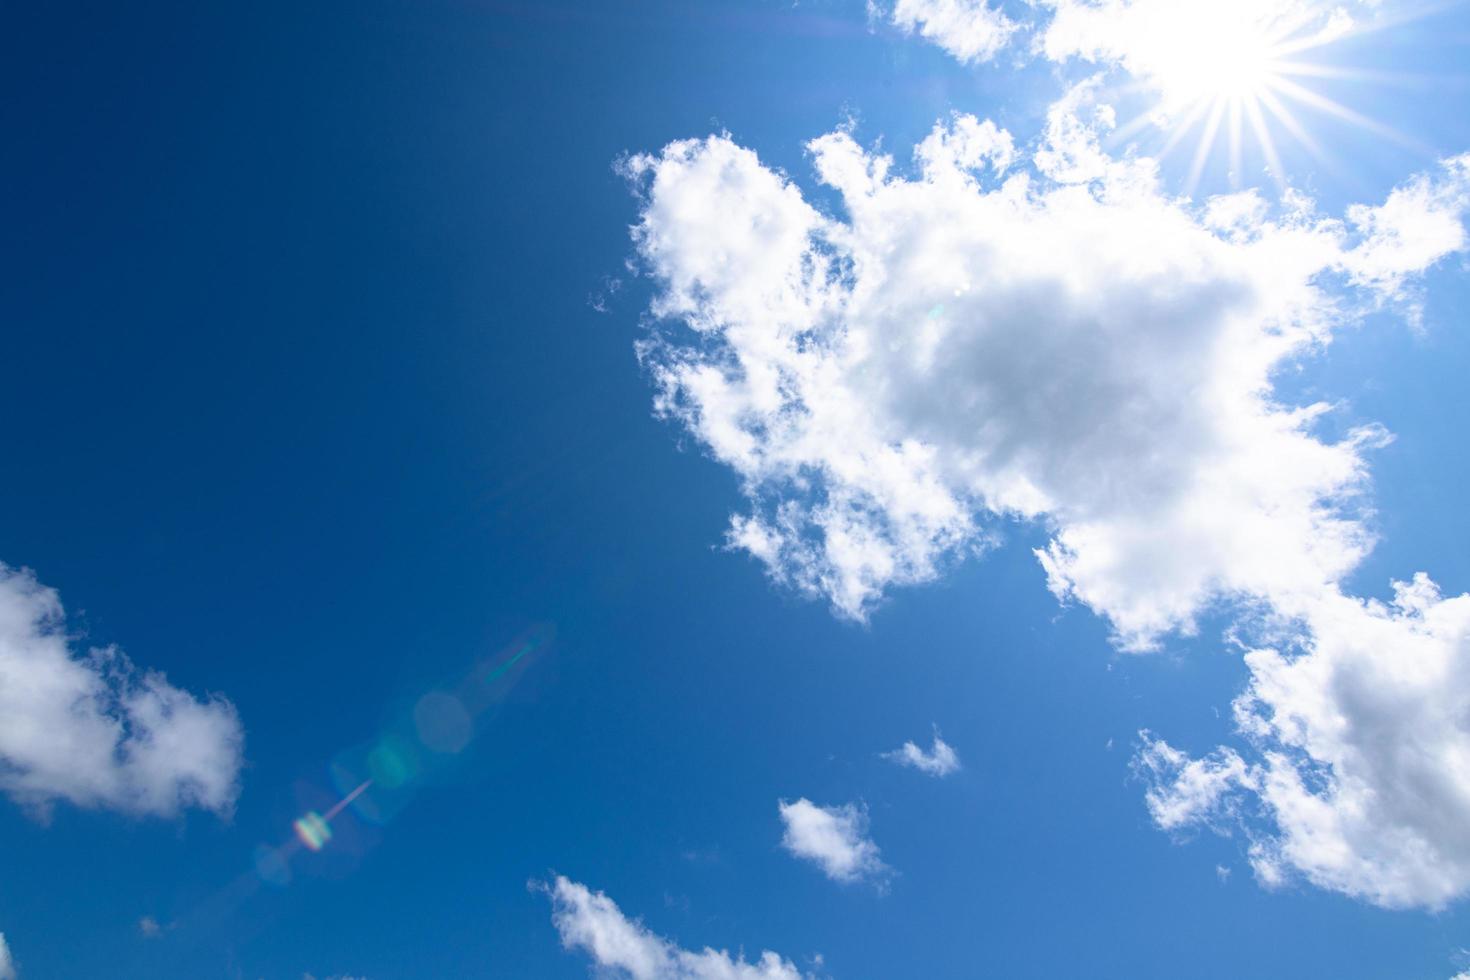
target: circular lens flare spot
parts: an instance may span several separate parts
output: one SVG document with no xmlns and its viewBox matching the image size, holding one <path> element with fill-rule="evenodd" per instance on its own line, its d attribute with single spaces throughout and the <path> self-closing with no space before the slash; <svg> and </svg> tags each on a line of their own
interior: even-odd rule
<svg viewBox="0 0 1470 980">
<path fill-rule="evenodd" d="M 419 775 L 420 767 L 417 753 L 407 741 L 395 735 L 387 735 L 369 753 L 367 761 L 370 777 L 374 783 L 389 789 L 395 789 L 403 786 Z"/>
<path fill-rule="evenodd" d="M 463 750 L 473 736 L 473 721 L 461 701 L 451 694 L 435 691 L 423 696 L 416 704 L 413 714 L 416 733 L 421 743 L 432 751 L 443 754 L 456 754 Z"/>
<path fill-rule="evenodd" d="M 287 859 L 279 848 L 264 844 L 260 844 L 256 847 L 252 856 L 255 870 L 258 877 L 266 883 L 278 887 L 285 887 L 291 881 L 291 873 Z"/>
</svg>

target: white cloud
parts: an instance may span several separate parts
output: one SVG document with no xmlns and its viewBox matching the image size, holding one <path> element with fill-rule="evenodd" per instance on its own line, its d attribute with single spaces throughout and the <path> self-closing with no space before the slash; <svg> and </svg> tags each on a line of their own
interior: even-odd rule
<svg viewBox="0 0 1470 980">
<path fill-rule="evenodd" d="M 752 510 L 732 519 L 729 542 L 761 559 L 776 579 L 830 600 L 840 614 L 861 620 L 888 587 L 933 579 L 947 560 L 982 547 L 998 516 L 1042 520 L 1054 533 L 1041 557 L 1054 591 L 1108 616 L 1126 648 L 1147 648 L 1170 629 L 1190 630 L 1198 608 L 1218 597 L 1317 589 L 1353 569 L 1372 541 L 1357 515 L 1365 473 L 1361 451 L 1383 437 L 1372 428 L 1329 443 L 1312 432 L 1326 405 L 1286 406 L 1272 398 L 1272 372 L 1325 344 L 1345 312 L 1321 281 L 1368 261 L 1375 239 L 1357 245 L 1343 224 L 1297 209 L 1241 230 L 1211 227 L 1201 212 L 1159 192 L 1150 160 L 1112 160 L 1099 150 L 1094 131 L 1109 120 L 1082 89 L 1054 119 L 1036 158 L 1045 175 L 993 176 L 992 157 L 924 152 L 914 177 L 896 176 L 890 158 L 866 152 L 844 131 L 810 144 L 819 178 L 840 192 L 847 219 L 829 217 L 807 203 L 795 186 L 725 137 L 679 142 L 630 162 L 648 190 L 636 243 L 661 289 L 653 307 L 666 325 L 640 348 L 658 388 L 657 410 L 680 421 L 741 478 Z M 929 148 L 978 123 L 939 126 Z M 1419 253 L 1432 261 L 1445 240 Z"/>
<path fill-rule="evenodd" d="M 1244 757 L 1226 746 L 1199 760 L 1146 736 L 1141 758 L 1151 785 L 1146 798 L 1154 818 L 1166 830 L 1204 824 L 1226 834 L 1237 828 L 1249 837 L 1251 862 L 1261 882 L 1278 885 L 1297 874 L 1317 885 L 1391 907 L 1418 905 L 1439 907 L 1470 890 L 1470 594 L 1446 599 L 1422 573 L 1409 583 L 1397 583 L 1390 605 L 1331 593 L 1311 598 L 1293 611 L 1294 623 L 1278 626 L 1279 642 L 1246 653 L 1252 681 L 1234 705 L 1235 724 L 1250 752 Z"/>
<path fill-rule="evenodd" d="M 1406 284 L 1444 255 L 1465 251 L 1467 242 L 1464 214 L 1470 209 L 1470 153 L 1444 161 L 1439 176 L 1420 175 L 1397 189 L 1378 207 L 1356 206 L 1348 210 L 1348 219 L 1362 233 L 1363 243 L 1349 255 L 1346 267 L 1356 282 L 1374 287 L 1385 294 L 1402 300 Z"/>
<path fill-rule="evenodd" d="M 170 685 L 161 673 L 138 673 L 126 657 L 113 647 L 94 649 L 85 655 L 75 654 L 64 630 L 64 613 L 57 592 L 38 583 L 32 573 L 0 564 L 0 789 L 22 804 L 42 812 L 58 799 L 86 807 L 107 807 L 135 814 L 170 815 L 192 805 L 223 813 L 231 808 L 237 793 L 244 737 L 234 707 L 218 697 L 201 699 Z"/>
<path fill-rule="evenodd" d="M 1122 648 L 1149 650 L 1171 631 L 1192 632 L 1201 609 L 1224 602 L 1297 623 L 1305 657 L 1251 653 L 1250 757 L 1230 748 L 1195 766 L 1158 748 L 1140 764 L 1157 767 L 1150 805 L 1165 826 L 1229 825 L 1259 797 L 1272 830 L 1258 830 L 1254 864 L 1263 880 L 1295 870 L 1319 884 L 1386 904 L 1437 903 L 1470 887 L 1459 863 L 1470 804 L 1446 776 L 1431 788 L 1397 779 L 1415 766 L 1389 766 L 1330 726 L 1388 725 L 1370 744 L 1424 752 L 1425 771 L 1467 772 L 1455 708 L 1470 679 L 1445 665 L 1438 709 L 1421 718 L 1341 697 L 1350 688 L 1335 670 L 1394 672 L 1411 649 L 1459 650 L 1443 626 L 1427 641 L 1419 613 L 1385 611 L 1342 595 L 1339 584 L 1371 548 L 1365 454 L 1388 437 L 1371 425 L 1330 441 L 1316 427 L 1330 405 L 1284 403 L 1272 386 L 1277 372 L 1324 349 L 1339 326 L 1408 292 L 1425 269 L 1465 247 L 1464 212 L 1470 201 L 1470 157 L 1409 181 L 1380 204 L 1325 217 L 1295 191 L 1273 204 L 1253 190 L 1197 204 L 1164 193 L 1151 160 L 1105 154 L 1097 136 L 1114 122 L 1089 81 L 1055 105 L 1042 140 L 1019 166 L 1003 132 L 965 116 L 936 127 L 908 173 L 839 130 L 808 144 L 818 178 L 841 197 L 835 214 L 810 205 L 796 185 L 725 136 L 682 141 L 628 162 L 645 198 L 634 241 L 657 286 L 657 327 L 639 351 L 656 384 L 656 410 L 681 424 L 740 478 L 749 510 L 732 518 L 728 542 L 760 559 L 775 580 L 829 600 L 838 614 L 861 620 L 891 587 L 923 582 L 990 543 L 1007 520 L 1033 521 L 1052 535 L 1038 554 L 1053 592 L 1107 617 Z M 1367 619 L 1382 626 L 1371 650 L 1342 621 Z"/>
<path fill-rule="evenodd" d="M 936 729 L 931 748 L 927 753 L 912 741 L 906 741 L 899 749 L 883 754 L 885 758 L 916 769 L 933 776 L 942 778 L 959 770 L 961 766 L 958 756 L 953 747 L 944 741 Z"/>
<path fill-rule="evenodd" d="M 1018 26 L 984 0 L 896 0 L 887 14 L 890 23 L 909 33 L 915 33 L 942 48 L 959 61 L 967 63 L 988 61 L 1007 44 Z M 883 8 L 873 0 L 869 0 L 870 16 L 883 16 Z"/>
<path fill-rule="evenodd" d="M 793 856 L 816 863 L 830 879 L 846 884 L 869 878 L 881 885 L 891 871 L 880 859 L 878 846 L 868 837 L 868 820 L 865 808 L 856 803 L 822 808 L 802 797 L 794 802 L 779 801 L 779 811 L 785 827 L 781 845 Z"/>
<path fill-rule="evenodd" d="M 1224 830 L 1236 815 L 1233 808 L 1237 801 L 1234 790 L 1241 787 L 1255 787 L 1255 777 L 1237 753 L 1223 747 L 1214 757 L 1195 760 L 1145 731 L 1140 733 L 1144 745 L 1134 758 L 1134 769 L 1150 783 L 1144 799 L 1157 826 L 1168 832 L 1201 824 Z"/>
<path fill-rule="evenodd" d="M 790 962 L 767 950 L 754 963 L 708 947 L 698 952 L 686 950 L 651 932 L 638 921 L 628 919 L 608 896 L 558 875 L 552 883 L 542 886 L 553 902 L 553 920 L 565 949 L 580 949 L 591 956 L 601 974 L 640 980 L 804 980 L 804 975 Z"/>
<path fill-rule="evenodd" d="M 0 980 L 16 980 L 18 972 L 4 934 L 0 932 Z"/>
</svg>

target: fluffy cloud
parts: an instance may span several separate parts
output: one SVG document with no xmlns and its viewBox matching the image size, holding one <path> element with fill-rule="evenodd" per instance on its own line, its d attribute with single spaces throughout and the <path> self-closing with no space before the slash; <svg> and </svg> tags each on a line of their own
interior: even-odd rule
<svg viewBox="0 0 1470 980">
<path fill-rule="evenodd" d="M 1225 746 L 1197 760 L 1146 734 L 1142 769 L 1151 784 L 1146 798 L 1155 820 L 1167 830 L 1202 824 L 1224 834 L 1239 829 L 1250 839 L 1250 859 L 1260 881 L 1274 885 L 1297 873 L 1318 885 L 1391 907 L 1418 905 L 1441 907 L 1470 888 L 1470 594 L 1446 599 L 1422 573 L 1409 583 L 1395 583 L 1395 598 L 1388 604 L 1331 594 L 1315 597 L 1295 610 L 1295 621 L 1274 628 L 1279 643 L 1246 652 L 1251 684 L 1234 703 L 1234 722 L 1248 748 L 1246 757 Z"/>
<path fill-rule="evenodd" d="M 543 886 L 553 903 L 553 920 L 565 949 L 579 948 L 591 956 L 597 967 L 611 976 L 626 977 L 630 980 L 804 980 L 804 975 L 790 962 L 767 950 L 753 963 L 707 947 L 698 953 L 685 950 L 646 929 L 639 921 L 629 920 L 609 897 L 559 875 L 553 882 Z"/>
<path fill-rule="evenodd" d="M 1379 245 L 1299 206 L 1272 220 L 1221 230 L 1232 208 L 1194 209 L 1159 192 L 1150 160 L 1111 161 L 1099 150 L 1092 130 L 1107 114 L 1070 105 L 1056 115 L 1035 161 L 1042 173 L 996 174 L 1011 144 L 960 138 L 984 127 L 968 117 L 937 129 L 921 150 L 915 176 L 897 176 L 890 158 L 866 152 L 844 131 L 810 144 L 819 179 L 840 192 L 846 221 L 821 213 L 788 181 L 725 137 L 679 142 L 630 164 L 648 183 L 637 246 L 662 288 L 653 307 L 666 325 L 640 348 L 658 388 L 657 409 L 681 422 L 742 479 L 752 510 L 733 519 L 728 541 L 762 560 L 776 579 L 829 599 L 844 616 L 861 619 L 888 587 L 932 579 L 947 559 L 982 547 L 997 516 L 1041 520 L 1055 532 L 1041 557 L 1054 591 L 1108 616 L 1126 648 L 1148 648 L 1168 629 L 1191 629 L 1196 611 L 1215 597 L 1319 589 L 1356 565 L 1371 541 L 1356 515 L 1365 473 L 1361 452 L 1383 436 L 1371 428 L 1330 443 L 1312 433 L 1325 405 L 1285 406 L 1272 398 L 1271 372 L 1326 343 L 1343 307 L 1319 282 L 1354 272 Z M 1353 219 L 1364 226 L 1379 209 L 1363 209 Z M 1429 247 L 1419 257 L 1433 262 L 1445 250 Z"/>
<path fill-rule="evenodd" d="M 963 115 L 937 126 L 906 171 L 839 130 L 808 144 L 818 180 L 838 193 L 836 211 L 813 206 L 793 182 L 723 135 L 679 142 L 628 162 L 644 199 L 634 241 L 657 289 L 655 328 L 639 349 L 656 387 L 656 411 L 678 422 L 740 478 L 749 509 L 732 517 L 727 543 L 760 559 L 772 577 L 861 620 L 891 587 L 922 582 L 988 545 L 1008 519 L 1036 523 L 1051 534 L 1038 556 L 1054 593 L 1107 617 L 1122 649 L 1149 650 L 1171 631 L 1192 632 L 1199 612 L 1223 601 L 1296 626 L 1294 646 L 1249 654 L 1254 680 L 1240 725 L 1253 761 L 1231 750 L 1193 768 L 1159 748 L 1140 765 L 1185 781 L 1157 780 L 1149 803 L 1166 827 L 1248 811 L 1264 816 L 1252 858 L 1262 879 L 1296 870 L 1317 883 L 1386 904 L 1437 903 L 1470 887 L 1459 866 L 1468 800 L 1459 793 L 1465 712 L 1455 713 L 1470 679 L 1446 666 L 1432 721 L 1358 699 L 1344 678 L 1405 669 L 1406 650 L 1439 648 L 1447 665 L 1464 649 L 1414 608 L 1383 609 L 1342 595 L 1339 584 L 1370 549 L 1365 454 L 1388 437 L 1372 425 L 1330 441 L 1316 427 L 1328 404 L 1285 404 L 1272 387 L 1277 371 L 1326 347 L 1335 329 L 1364 310 L 1404 297 L 1427 267 L 1464 248 L 1470 157 L 1460 157 L 1337 219 L 1291 191 L 1274 204 L 1253 190 L 1197 203 L 1165 194 L 1151 159 L 1110 157 L 1099 144 L 1114 116 L 1085 82 L 1054 106 L 1042 137 L 1018 167 L 1013 140 L 994 126 Z M 1367 750 L 1394 745 L 1449 773 L 1430 793 Z M 1392 728 L 1397 738 L 1324 735 L 1332 726 Z M 1371 648 L 1344 620 L 1378 623 Z M 1445 865 L 1437 882 L 1405 865 Z"/>
<path fill-rule="evenodd" d="M 959 770 L 961 766 L 958 756 L 954 749 L 940 737 L 936 729 L 930 751 L 926 752 L 912 741 L 907 741 L 897 750 L 883 754 L 885 758 L 916 769 L 933 776 L 942 778 Z"/>
<path fill-rule="evenodd" d="M 0 932 L 0 980 L 16 980 L 17 970 L 4 934 Z"/>
<path fill-rule="evenodd" d="M 0 789 L 22 804 L 43 811 L 58 799 L 86 807 L 108 807 L 134 814 L 169 815 L 191 805 L 223 813 L 234 804 L 244 739 L 234 707 L 220 698 L 201 699 L 170 685 L 161 673 L 138 673 L 125 656 L 112 647 L 76 654 L 64 629 L 64 613 L 57 592 L 40 584 L 30 572 L 0 565 Z"/>
<path fill-rule="evenodd" d="M 815 863 L 831 879 L 846 884 L 868 878 L 882 884 L 891 871 L 880 859 L 878 846 L 868 837 L 868 820 L 865 808 L 857 804 L 828 807 L 820 807 L 802 797 L 794 802 L 779 801 L 779 812 L 785 827 L 781 845 L 794 856 Z"/>
<path fill-rule="evenodd" d="M 1018 26 L 984 0 L 897 0 L 886 13 L 890 23 L 910 33 L 914 33 L 939 46 L 961 62 L 981 62 L 989 60 L 1006 45 Z M 871 16 L 883 16 L 885 9 L 873 0 L 869 0 L 869 11 Z"/>
<path fill-rule="evenodd" d="M 1440 175 L 1420 175 L 1392 192 L 1379 207 L 1356 206 L 1349 209 L 1348 218 L 1363 235 L 1363 243 L 1347 257 L 1346 267 L 1356 283 L 1372 287 L 1393 298 L 1403 299 L 1406 287 L 1420 272 L 1446 254 L 1465 251 L 1467 243 L 1464 215 L 1470 208 L 1470 153 L 1445 161 Z"/>
</svg>

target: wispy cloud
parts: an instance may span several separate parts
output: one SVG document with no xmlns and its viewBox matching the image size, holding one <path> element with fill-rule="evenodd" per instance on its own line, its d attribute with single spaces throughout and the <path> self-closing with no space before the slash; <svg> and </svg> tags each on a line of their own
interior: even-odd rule
<svg viewBox="0 0 1470 980">
<path fill-rule="evenodd" d="M 944 741 L 936 728 L 933 735 L 931 748 L 927 752 L 912 741 L 906 741 L 899 749 L 882 754 L 885 758 L 936 777 L 942 778 L 960 770 L 961 764 L 954 748 Z"/>
<path fill-rule="evenodd" d="M 983 0 L 896 0 L 890 5 L 869 0 L 868 8 L 870 17 L 886 17 L 891 24 L 907 32 L 916 34 L 939 46 L 961 62 L 972 63 L 988 61 L 1007 45 L 1018 26 L 999 9 Z"/>
<path fill-rule="evenodd" d="M 549 883 L 532 883 L 532 887 L 543 891 L 552 899 L 552 917 L 565 949 L 580 949 L 591 957 L 601 976 L 624 977 L 633 980 L 807 980 L 791 962 L 767 950 L 754 962 L 708 947 L 695 953 L 653 933 L 639 921 L 627 918 L 610 897 L 560 875 Z"/>
</svg>

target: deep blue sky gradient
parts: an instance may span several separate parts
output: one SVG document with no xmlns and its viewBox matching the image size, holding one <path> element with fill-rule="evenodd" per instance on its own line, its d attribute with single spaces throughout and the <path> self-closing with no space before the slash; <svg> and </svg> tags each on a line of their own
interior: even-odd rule
<svg viewBox="0 0 1470 980">
<path fill-rule="evenodd" d="M 769 586 L 754 562 L 717 548 L 737 494 L 732 477 L 651 417 L 649 387 L 632 354 L 648 289 L 623 270 L 637 204 L 612 166 L 618 156 L 724 128 L 811 188 L 801 143 L 854 116 L 860 135 L 901 155 L 949 110 L 977 111 L 1029 138 L 1060 83 L 1043 67 L 962 69 L 934 48 L 868 27 L 860 0 L 791 5 L 768 0 L 535 3 L 364 0 L 350 3 L 6 4 L 0 29 L 4 271 L 0 281 L 0 557 L 59 589 L 87 643 L 118 645 L 183 688 L 227 694 L 245 721 L 248 763 L 235 816 L 148 821 L 60 806 L 45 823 L 0 800 L 0 926 L 29 978 L 533 977 L 585 977 L 587 961 L 560 949 L 546 900 L 526 885 L 555 871 L 589 884 L 682 945 L 774 950 L 838 977 L 1298 977 L 1446 979 L 1470 940 L 1470 912 L 1385 912 L 1303 887 L 1268 894 L 1253 883 L 1237 842 L 1204 837 L 1180 846 L 1152 827 L 1127 762 L 1145 725 L 1198 752 L 1222 739 L 1245 670 L 1212 627 L 1152 658 L 1119 657 L 1086 611 L 1057 607 L 1030 552 L 1043 529 L 1009 528 L 1005 547 L 927 587 L 899 592 L 864 629 Z M 1344 401 L 1343 424 L 1374 418 L 1399 435 L 1374 457 L 1384 543 L 1355 584 L 1371 595 L 1423 568 L 1450 593 L 1470 588 L 1464 372 L 1470 356 L 1463 269 L 1433 275 L 1422 333 L 1387 315 L 1350 331 L 1283 389 Z M 251 851 L 326 798 L 331 756 L 378 733 L 406 704 L 538 622 L 555 623 L 558 635 L 456 769 L 385 827 L 344 826 L 342 846 L 300 859 L 286 888 L 253 881 Z M 1470 21 L 1463 5 L 1374 39 L 1360 56 L 1421 78 L 1364 88 L 1355 107 L 1394 121 L 1439 154 L 1470 149 L 1462 60 Z M 779 850 L 778 798 L 866 802 L 883 858 L 899 872 L 888 893 L 836 885 Z M 1310 116 L 1347 179 L 1296 153 L 1290 163 L 1328 208 L 1375 197 L 1432 158 Z M 939 782 L 876 758 L 937 723 L 966 769 Z M 167 926 L 153 939 L 138 934 L 144 914 Z"/>
</svg>

